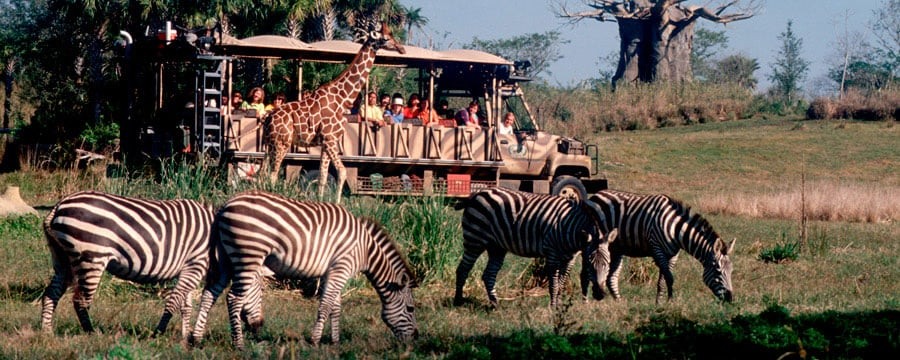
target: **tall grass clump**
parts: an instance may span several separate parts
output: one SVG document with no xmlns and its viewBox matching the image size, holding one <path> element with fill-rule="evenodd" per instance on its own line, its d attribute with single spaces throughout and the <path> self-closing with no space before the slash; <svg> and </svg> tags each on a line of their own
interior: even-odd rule
<svg viewBox="0 0 900 360">
<path fill-rule="evenodd" d="M 815 99 L 811 102 L 806 114 L 808 119 L 846 119 L 899 121 L 900 117 L 900 91 L 894 90 L 872 91 L 864 91 L 856 89 L 852 89 L 845 92 L 843 97 L 837 99 L 824 97 Z"/>
<path fill-rule="evenodd" d="M 461 255 L 461 242 L 462 236 L 459 213 L 452 208 L 446 205 L 447 201 L 441 197 L 413 197 L 400 204 L 398 213 L 391 223 L 391 232 L 401 243 L 421 283 L 438 280 L 449 279 L 449 275 Z"/>
<path fill-rule="evenodd" d="M 706 195 L 700 198 L 699 203 L 701 208 L 710 213 L 746 216 L 759 218 L 798 219 L 801 211 L 801 204 L 805 203 L 807 215 L 810 220 L 823 221 L 841 221 L 871 223 L 893 222 L 900 221 L 900 190 L 896 186 L 875 184 L 871 185 L 838 183 L 830 181 L 819 181 L 811 184 L 806 191 L 805 200 L 800 189 L 790 189 L 759 193 L 747 193 L 735 192 L 731 193 Z"/>
<path fill-rule="evenodd" d="M 749 117 L 753 98 L 749 91 L 734 85 L 702 84 L 697 83 L 677 84 L 664 83 L 642 84 L 621 85 L 613 91 L 609 88 L 587 89 L 580 88 L 561 89 L 537 85 L 529 89 L 529 100 L 543 128 L 551 132 L 569 136 L 593 134 L 605 131 L 638 130 L 689 124 L 735 120 Z"/>
</svg>

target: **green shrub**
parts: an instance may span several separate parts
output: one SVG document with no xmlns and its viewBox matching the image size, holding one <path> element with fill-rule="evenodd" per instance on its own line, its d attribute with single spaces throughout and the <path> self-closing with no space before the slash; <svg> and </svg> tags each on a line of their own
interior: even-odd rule
<svg viewBox="0 0 900 360">
<path fill-rule="evenodd" d="M 759 259 L 767 263 L 779 263 L 796 260 L 799 256 L 800 246 L 799 241 L 792 241 L 782 240 L 773 247 L 762 250 L 759 255 Z"/>
</svg>

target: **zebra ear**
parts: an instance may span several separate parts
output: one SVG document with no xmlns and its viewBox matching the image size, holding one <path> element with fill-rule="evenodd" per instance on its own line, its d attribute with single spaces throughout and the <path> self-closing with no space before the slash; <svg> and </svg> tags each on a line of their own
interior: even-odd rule
<svg viewBox="0 0 900 360">
<path fill-rule="evenodd" d="M 726 256 L 730 254 L 733 250 L 734 245 L 736 241 L 736 238 L 730 242 L 726 244 L 724 240 L 718 239 L 714 244 L 714 251 L 719 254 Z"/>
<path fill-rule="evenodd" d="M 618 228 L 614 228 L 607 234 L 606 238 L 606 242 L 609 244 L 613 243 L 617 238 L 619 233 Z"/>
</svg>

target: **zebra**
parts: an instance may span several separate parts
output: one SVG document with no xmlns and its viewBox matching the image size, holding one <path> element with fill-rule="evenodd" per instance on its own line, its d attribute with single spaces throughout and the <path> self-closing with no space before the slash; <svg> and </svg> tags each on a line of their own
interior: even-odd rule
<svg viewBox="0 0 900 360">
<path fill-rule="evenodd" d="M 496 277 L 508 252 L 525 257 L 545 257 L 547 262 L 546 267 L 550 276 L 550 286 L 551 307 L 558 303 L 561 285 L 566 283 L 569 266 L 577 252 L 582 251 L 583 266 L 582 281 L 583 287 L 590 281 L 599 289 L 598 276 L 605 279 L 610 258 L 608 247 L 615 239 L 614 233 L 605 238 L 600 237 L 598 229 L 600 219 L 597 205 L 591 202 L 549 195 L 540 195 L 497 187 L 475 193 L 467 199 L 461 220 L 464 242 L 464 252 L 456 271 L 456 287 L 454 305 L 463 304 L 463 289 L 473 265 L 483 252 L 487 251 L 489 259 L 482 277 L 491 306 L 497 307 L 497 296 L 494 288 Z"/>
<path fill-rule="evenodd" d="M 733 294 L 731 277 L 732 262 L 729 256 L 733 251 L 735 240 L 728 243 L 722 240 L 709 223 L 700 214 L 691 214 L 691 209 L 681 202 L 663 194 L 645 195 L 613 190 L 604 190 L 590 196 L 589 200 L 599 205 L 604 219 L 601 232 L 608 232 L 614 229 L 618 230 L 619 239 L 609 247 L 611 258 L 609 273 L 606 283 L 614 299 L 620 298 L 618 279 L 624 256 L 635 257 L 652 257 L 660 271 L 657 283 L 657 292 L 656 303 L 660 304 L 664 283 L 667 290 L 668 299 L 672 299 L 674 278 L 672 272 L 676 263 L 679 250 L 685 250 L 703 264 L 703 281 L 721 301 L 731 302 Z M 582 286 L 582 292 L 587 293 L 586 287 Z"/>
<path fill-rule="evenodd" d="M 348 279 L 360 271 L 364 273 L 379 295 L 382 305 L 382 319 L 396 336 L 405 341 L 418 336 L 412 290 L 417 284 L 413 271 L 396 244 L 378 223 L 366 218 L 357 218 L 340 205 L 329 203 L 300 201 L 260 191 L 251 191 L 232 196 L 218 212 L 214 221 L 213 240 L 222 268 L 209 272 L 191 342 L 198 343 L 204 335 L 209 310 L 229 282 L 233 280 L 227 301 L 233 343 L 238 349 L 243 348 L 243 336 L 239 312 L 243 311 L 251 331 L 256 331 L 263 323 L 261 304 L 261 287 L 258 280 L 260 267 L 264 265 L 281 277 L 321 277 L 318 312 L 311 336 L 313 345 L 320 343 L 326 320 L 330 317 L 332 342 L 339 343 L 341 307 L 341 292 Z"/>
<path fill-rule="evenodd" d="M 43 228 L 52 259 L 54 274 L 42 297 L 41 325 L 44 332 L 52 332 L 52 318 L 59 300 L 70 285 L 75 284 L 73 300 L 75 311 L 84 331 L 93 333 L 93 326 L 88 312 L 102 275 L 105 270 L 117 277 L 139 283 L 156 283 L 178 278 L 173 291 L 167 295 L 165 309 L 156 330 L 156 334 L 164 333 L 175 310 L 181 310 L 183 339 L 187 339 L 190 334 L 190 322 L 192 306 L 189 296 L 206 274 L 209 263 L 208 250 L 209 236 L 214 214 L 212 207 L 190 200 L 143 200 L 94 191 L 84 191 L 72 194 L 59 201 L 43 221 Z"/>
</svg>

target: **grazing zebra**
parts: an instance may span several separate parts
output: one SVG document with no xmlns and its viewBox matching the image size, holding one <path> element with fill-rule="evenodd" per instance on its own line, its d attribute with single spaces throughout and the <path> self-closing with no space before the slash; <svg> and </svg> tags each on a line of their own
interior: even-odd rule
<svg viewBox="0 0 900 360">
<path fill-rule="evenodd" d="M 182 318 L 182 334 L 186 340 L 190 334 L 191 302 L 189 295 L 207 272 L 209 260 L 208 251 L 209 236 L 214 214 L 212 208 L 190 200 L 173 200 L 159 201 L 130 198 L 87 190 L 67 196 L 54 207 L 44 221 L 43 227 L 52 258 L 54 274 L 42 297 L 42 329 L 46 332 L 52 331 L 52 318 L 59 300 L 70 285 L 75 284 L 73 300 L 76 313 L 83 329 L 88 332 L 94 331 L 88 312 L 104 270 L 120 278 L 139 283 L 156 283 L 179 278 L 173 291 L 167 296 L 165 310 L 155 332 L 164 332 L 174 312 L 180 309 Z"/>
<path fill-rule="evenodd" d="M 464 240 L 464 253 L 456 271 L 456 290 L 454 303 L 458 305 L 463 302 L 463 288 L 474 264 L 483 252 L 487 251 L 489 259 L 482 277 L 491 306 L 497 307 L 497 299 L 494 287 L 497 275 L 508 252 L 525 257 L 546 257 L 550 285 L 551 307 L 557 304 L 562 285 L 566 283 L 569 266 L 577 252 L 582 251 L 583 267 L 590 275 L 581 279 L 584 285 L 588 279 L 599 289 L 598 276 L 605 279 L 610 258 L 608 248 L 615 236 L 611 235 L 608 240 L 601 237 L 598 231 L 599 209 L 594 203 L 549 195 L 541 195 L 500 188 L 493 188 L 473 194 L 467 201 L 461 220 Z"/>
<path fill-rule="evenodd" d="M 612 190 L 604 190 L 590 196 L 590 201 L 597 203 L 602 210 L 602 214 L 605 218 L 602 224 L 602 232 L 618 229 L 618 240 L 609 247 L 611 258 L 609 274 L 607 284 L 614 298 L 619 299 L 618 278 L 624 256 L 635 257 L 652 257 L 660 272 L 657 283 L 657 304 L 661 301 L 664 283 L 667 289 L 669 300 L 673 295 L 673 271 L 677 258 L 678 252 L 683 249 L 701 262 L 704 268 L 703 281 L 719 299 L 730 302 L 732 298 L 732 284 L 731 280 L 732 264 L 729 255 L 733 252 L 734 240 L 729 243 L 723 241 L 708 222 L 698 214 L 691 214 L 690 209 L 680 202 L 665 195 L 644 195 Z M 586 293 L 587 289 L 583 285 L 582 292 Z"/>
<path fill-rule="evenodd" d="M 348 279 L 360 271 L 365 274 L 379 295 L 382 305 L 382 319 L 396 336 L 404 340 L 417 336 L 412 289 L 417 286 L 412 270 L 393 241 L 380 225 L 369 219 L 359 219 L 337 204 L 299 201 L 268 193 L 253 191 L 233 196 L 217 213 L 214 226 L 213 242 L 224 268 L 210 272 L 203 294 L 192 342 L 199 342 L 204 334 L 208 312 L 218 296 L 233 278 L 232 285 L 227 300 L 233 343 L 237 348 L 243 348 L 243 337 L 239 312 L 244 311 L 251 330 L 255 331 L 263 322 L 260 302 L 259 269 L 264 265 L 281 277 L 322 277 L 317 318 L 312 330 L 312 343 L 319 344 L 327 318 L 331 318 L 331 333 L 333 343 L 339 342 L 341 306 L 341 292 Z"/>
</svg>

